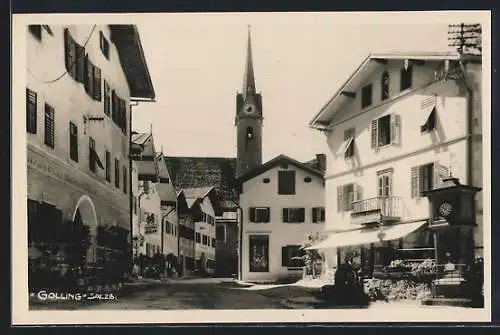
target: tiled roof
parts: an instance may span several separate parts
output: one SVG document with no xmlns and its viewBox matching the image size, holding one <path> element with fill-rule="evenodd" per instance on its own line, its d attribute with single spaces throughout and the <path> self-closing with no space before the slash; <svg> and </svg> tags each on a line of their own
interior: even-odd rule
<svg viewBox="0 0 500 335">
<path fill-rule="evenodd" d="M 177 191 L 184 188 L 203 187 L 207 187 L 214 186 L 222 201 L 227 200 L 233 200 L 237 201 L 238 197 L 235 187 L 236 158 L 210 157 L 179 157 L 165 156 L 164 158 L 172 181 Z"/>
<path fill-rule="evenodd" d="M 213 186 L 209 186 L 207 187 L 198 187 L 188 188 L 184 188 L 184 191 L 186 198 L 191 199 L 197 199 L 205 197 L 214 187 Z"/>
</svg>

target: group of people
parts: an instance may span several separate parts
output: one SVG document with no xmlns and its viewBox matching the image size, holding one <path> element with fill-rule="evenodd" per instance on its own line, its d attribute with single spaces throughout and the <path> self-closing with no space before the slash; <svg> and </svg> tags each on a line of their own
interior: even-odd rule
<svg viewBox="0 0 500 335">
<path fill-rule="evenodd" d="M 158 279 L 164 276 L 171 277 L 179 274 L 176 260 L 175 260 L 170 257 L 157 253 L 152 257 L 148 257 L 142 254 L 135 258 L 133 268 L 133 274 L 135 277 L 148 278 L 153 278 Z"/>
</svg>

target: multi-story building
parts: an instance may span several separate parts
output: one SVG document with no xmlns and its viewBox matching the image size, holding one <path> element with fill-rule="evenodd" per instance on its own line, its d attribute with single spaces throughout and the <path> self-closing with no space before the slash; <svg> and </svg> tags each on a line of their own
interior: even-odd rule
<svg viewBox="0 0 500 335">
<path fill-rule="evenodd" d="M 291 277 L 302 276 L 302 268 L 293 259 L 302 255 L 301 246 L 306 240 L 308 234 L 323 231 L 325 214 L 324 201 L 324 187 L 323 172 L 284 155 L 280 155 L 257 168 L 251 170 L 239 177 L 240 187 L 240 205 L 243 210 L 241 222 L 242 226 L 242 236 L 240 242 L 240 248 L 242 256 L 241 280 L 257 282 L 273 282 Z"/>
<path fill-rule="evenodd" d="M 347 246 L 353 246 L 352 252 L 360 257 L 359 261 L 369 271 L 373 271 L 373 265 L 385 265 L 393 258 L 415 259 L 436 258 L 442 262 L 447 252 L 456 263 L 465 263 L 475 249 L 476 254 L 482 254 L 483 238 L 482 196 L 478 195 L 475 209 L 477 226 L 473 237 L 472 228 L 454 229 L 433 229 L 428 225 L 431 217 L 429 202 L 423 192 L 434 189 L 450 174 L 464 184 L 482 188 L 482 120 L 481 97 L 481 57 L 451 53 L 416 53 L 411 54 L 373 54 L 367 57 L 359 67 L 311 121 L 310 126 L 325 133 L 329 147 L 326 179 L 326 231 L 344 231 L 333 233 L 316 247 L 324 251 L 330 263 L 341 262 Z M 470 250 L 464 253 L 460 248 Z"/>
<path fill-rule="evenodd" d="M 177 258 L 179 253 L 178 228 L 177 197 L 166 166 L 163 153 L 159 153 L 156 157 L 156 163 L 158 167 L 159 175 L 159 183 L 157 187 L 160 198 L 161 208 L 162 240 L 162 254 L 166 256 L 170 267 L 177 266 Z"/>
<path fill-rule="evenodd" d="M 216 266 L 215 255 L 216 240 L 215 229 L 216 216 L 222 216 L 222 209 L 218 195 L 214 187 L 202 187 L 198 188 L 187 188 L 183 189 L 187 202 L 193 212 L 193 217 L 195 232 L 195 271 L 200 274 L 205 274 L 214 275 Z"/>
<path fill-rule="evenodd" d="M 137 167 L 138 187 L 139 194 L 137 195 L 138 220 L 137 234 L 140 242 L 137 250 L 139 255 L 144 255 L 147 257 L 152 257 L 156 254 L 161 254 L 162 248 L 162 239 L 161 220 L 162 216 L 160 195 L 159 191 L 160 181 L 159 177 L 160 173 L 156 158 L 156 154 L 154 140 L 152 133 L 139 133 L 133 132 L 132 137 L 133 161 Z"/>
<path fill-rule="evenodd" d="M 140 99 L 154 99 L 154 92 L 137 29 L 135 25 L 30 25 L 27 29 L 27 71 L 26 104 L 27 159 L 29 242 L 36 248 L 43 249 L 49 244 L 56 241 L 49 241 L 64 224 L 76 224 L 90 228 L 90 246 L 85 253 L 87 265 L 113 259 L 106 254 L 110 244 L 121 253 L 126 252 L 130 227 L 128 169 L 128 143 L 130 127 L 129 101 Z M 59 257 L 66 252 L 63 244 L 59 244 L 59 255 L 43 256 L 31 263 L 34 267 L 41 263 L 62 262 Z"/>
<path fill-rule="evenodd" d="M 185 195 L 183 189 L 177 193 L 177 206 L 178 228 L 178 267 L 177 272 L 179 276 L 190 276 L 194 274 L 195 266 L 195 232 L 194 217 L 198 217 L 201 216 L 201 211 L 199 206 L 190 206 Z"/>
</svg>

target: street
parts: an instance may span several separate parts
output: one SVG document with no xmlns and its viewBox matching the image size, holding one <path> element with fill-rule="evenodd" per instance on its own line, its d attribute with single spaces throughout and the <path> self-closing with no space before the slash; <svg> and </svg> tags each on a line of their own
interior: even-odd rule
<svg viewBox="0 0 500 335">
<path fill-rule="evenodd" d="M 117 296 L 114 300 L 100 301 L 96 299 L 89 301 L 58 301 L 52 302 L 46 301 L 42 304 L 36 302 L 30 307 L 35 310 L 45 309 L 58 310 L 92 310 L 96 309 L 103 310 L 139 310 L 143 309 L 152 310 L 199 309 L 279 309 L 302 308 L 314 308 L 313 303 L 294 307 L 289 303 L 288 299 L 301 297 L 306 300 L 313 300 L 311 289 L 294 286 L 282 286 L 261 290 L 248 290 L 238 286 L 231 280 L 211 279 L 196 279 L 176 280 L 154 283 L 143 290 L 138 290 L 124 297 Z"/>
</svg>

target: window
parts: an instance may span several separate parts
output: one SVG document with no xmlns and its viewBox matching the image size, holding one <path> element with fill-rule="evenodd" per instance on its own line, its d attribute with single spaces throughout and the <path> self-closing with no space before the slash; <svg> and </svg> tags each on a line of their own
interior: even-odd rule
<svg viewBox="0 0 500 335">
<path fill-rule="evenodd" d="M 73 79 L 80 83 L 84 83 L 86 78 L 85 74 L 86 72 L 86 62 L 85 51 L 84 47 L 79 45 L 71 36 L 68 29 L 64 29 L 65 52 L 65 66 L 68 73 Z"/>
<path fill-rule="evenodd" d="M 246 133 L 246 135 L 247 133 L 246 138 L 249 140 L 253 139 L 254 135 L 254 132 L 252 127 L 248 127 Z"/>
<path fill-rule="evenodd" d="M 325 208 L 323 207 L 315 207 L 313 208 L 312 209 L 312 221 L 313 223 L 317 223 L 324 222 L 325 220 Z"/>
<path fill-rule="evenodd" d="M 367 85 L 362 88 L 361 97 L 361 108 L 365 108 L 371 105 L 372 103 L 372 84 L 368 84 L 370 85 Z"/>
<path fill-rule="evenodd" d="M 349 129 L 344 130 L 344 140 L 340 146 L 338 151 L 337 151 L 336 155 L 344 155 L 345 160 L 346 159 L 354 157 L 354 143 L 355 131 L 354 127 Z"/>
<path fill-rule="evenodd" d="M 26 128 L 28 133 L 35 134 L 37 133 L 37 93 L 29 89 L 26 89 Z"/>
<path fill-rule="evenodd" d="M 282 254 L 282 266 L 289 267 L 302 267 L 304 262 L 300 259 L 298 258 L 304 255 L 304 251 L 302 250 L 300 245 L 288 245 L 282 247 L 281 256 Z"/>
<path fill-rule="evenodd" d="M 283 195 L 294 195 L 295 193 L 295 171 L 278 171 L 278 194 Z"/>
<path fill-rule="evenodd" d="M 270 222 L 270 208 L 268 207 L 250 207 L 249 212 L 249 214 L 250 222 L 257 223 L 266 223 Z"/>
<path fill-rule="evenodd" d="M 100 48 L 104 56 L 109 60 L 109 42 L 104 35 L 102 31 L 100 31 Z"/>
<path fill-rule="evenodd" d="M 198 232 L 196 232 L 195 235 L 195 242 L 197 243 L 201 243 L 201 234 Z"/>
<path fill-rule="evenodd" d="M 109 151 L 105 151 L 105 177 L 108 182 L 111 182 L 111 155 Z"/>
<path fill-rule="evenodd" d="M 217 240 L 222 242 L 226 242 L 226 227 L 223 225 L 221 224 L 216 226 L 216 238 Z"/>
<path fill-rule="evenodd" d="M 392 196 L 393 189 L 392 185 L 393 173 L 392 169 L 387 169 L 389 170 L 385 170 L 377 172 L 378 182 L 378 197 L 382 197 L 383 198 Z"/>
<path fill-rule="evenodd" d="M 118 188 L 120 187 L 120 165 L 119 160 L 115 158 L 115 187 Z"/>
<path fill-rule="evenodd" d="M 400 116 L 395 114 L 389 114 L 375 120 L 372 120 L 371 125 L 371 148 L 376 149 L 390 144 L 394 144 L 396 145 L 400 143 L 401 129 L 401 123 Z"/>
<path fill-rule="evenodd" d="M 202 244 L 205 245 L 209 245 L 209 239 L 207 235 L 202 234 Z"/>
<path fill-rule="evenodd" d="M 44 139 L 44 143 L 48 146 L 53 149 L 55 145 L 54 143 L 55 137 L 55 129 L 54 121 L 55 113 L 53 107 L 47 104 L 45 104 L 45 115 L 44 124 L 45 128 Z"/>
<path fill-rule="evenodd" d="M 165 233 L 168 234 L 172 234 L 172 224 L 170 222 L 166 221 L 165 224 Z"/>
<path fill-rule="evenodd" d="M 127 193 L 127 169 L 124 165 L 123 170 L 123 191 L 126 195 Z"/>
<path fill-rule="evenodd" d="M 389 73 L 386 71 L 384 71 L 383 75 L 382 73 L 381 84 L 381 100 L 383 101 L 389 98 L 389 82 L 390 78 L 389 77 Z"/>
<path fill-rule="evenodd" d="M 401 73 L 400 90 L 402 91 L 411 88 L 412 84 L 412 67 L 410 64 L 406 69 L 404 68 L 401 69 Z"/>
<path fill-rule="evenodd" d="M 269 272 L 269 235 L 250 235 L 249 238 L 249 261 L 250 265 L 249 270 L 251 272 Z"/>
<path fill-rule="evenodd" d="M 349 211 L 353 209 L 353 202 L 361 200 L 361 187 L 358 185 L 352 183 L 350 184 L 342 185 L 337 187 L 337 212 Z"/>
<path fill-rule="evenodd" d="M 92 99 L 97 101 L 101 101 L 102 97 L 102 91 L 101 84 L 102 86 L 101 76 L 101 72 L 100 68 L 96 66 L 92 63 L 87 55 L 85 59 L 86 61 L 86 65 L 85 69 L 86 73 L 84 85 L 87 93 Z"/>
<path fill-rule="evenodd" d="M 94 153 L 95 153 L 95 140 L 91 137 L 89 137 L 89 170 L 95 173 L 96 171 L 96 161 Z"/>
<path fill-rule="evenodd" d="M 28 28 L 29 32 L 38 40 L 41 41 L 42 35 L 42 29 L 41 25 L 29 25 Z"/>
<path fill-rule="evenodd" d="M 433 107 L 427 118 L 425 123 L 421 126 L 421 132 L 423 133 L 425 132 L 429 132 L 436 129 L 436 113 L 437 115 L 436 107 Z"/>
<path fill-rule="evenodd" d="M 283 222 L 286 223 L 303 223 L 305 220 L 305 208 L 283 208 Z"/>
<path fill-rule="evenodd" d="M 76 162 L 78 162 L 78 129 L 76 125 L 72 122 L 71 121 L 69 125 L 70 135 L 70 159 Z"/>
<path fill-rule="evenodd" d="M 105 80 L 103 80 L 104 84 L 103 83 L 104 87 L 104 111 L 105 115 L 109 117 L 111 112 L 111 96 L 109 83 Z"/>
<path fill-rule="evenodd" d="M 439 162 L 432 162 L 434 163 L 423 164 L 425 165 L 416 166 L 411 168 L 411 198 L 417 198 L 423 196 L 423 192 L 426 191 L 431 190 L 442 182 L 442 180 L 449 176 L 449 172 L 448 168 L 444 166 L 439 164 Z"/>
<path fill-rule="evenodd" d="M 212 240 L 212 247 L 216 247 L 216 239 L 214 238 L 210 239 Z"/>
</svg>

